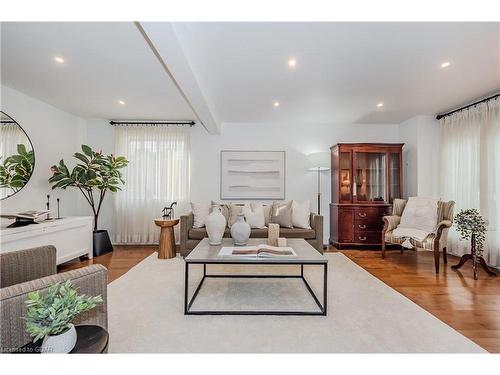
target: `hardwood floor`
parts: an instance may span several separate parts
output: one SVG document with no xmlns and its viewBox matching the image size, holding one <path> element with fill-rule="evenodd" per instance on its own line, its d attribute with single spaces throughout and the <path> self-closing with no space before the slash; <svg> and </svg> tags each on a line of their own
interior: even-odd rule
<svg viewBox="0 0 500 375">
<path fill-rule="evenodd" d="M 407 251 L 402 255 L 398 250 L 388 251 L 386 259 L 382 260 L 378 251 L 358 250 L 343 250 L 342 253 L 373 275 L 490 352 L 500 353 L 500 277 L 491 277 L 481 270 L 477 281 L 473 280 L 470 263 L 465 265 L 460 271 L 454 271 L 450 267 L 458 262 L 458 257 L 448 256 L 448 264 L 445 268 L 442 263 L 439 276 L 434 273 L 434 261 L 432 253 Z M 108 282 L 115 280 L 141 261 L 157 250 L 154 246 L 115 246 L 114 252 L 89 260 L 69 262 L 58 267 L 59 273 L 91 264 L 101 264 L 108 268 Z M 333 247 L 328 251 L 336 251 Z"/>
</svg>

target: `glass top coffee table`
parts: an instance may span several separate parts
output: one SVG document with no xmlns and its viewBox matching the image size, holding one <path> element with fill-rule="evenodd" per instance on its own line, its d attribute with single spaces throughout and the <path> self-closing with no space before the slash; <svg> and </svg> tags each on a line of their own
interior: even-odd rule
<svg viewBox="0 0 500 375">
<path fill-rule="evenodd" d="M 302 239 L 287 239 L 287 246 L 292 247 L 298 257 L 293 258 L 260 258 L 238 257 L 222 257 L 218 255 L 221 248 L 226 246 L 230 247 L 234 246 L 231 238 L 224 238 L 221 245 L 211 246 L 206 237 L 197 245 L 185 259 L 184 315 L 316 315 L 325 316 L 327 312 L 327 292 L 328 260 L 306 241 Z M 220 308 L 211 307 L 206 309 L 202 306 L 192 307 L 197 304 L 197 298 L 209 281 L 206 280 L 211 280 L 215 283 L 223 280 L 232 284 L 228 286 L 224 284 L 218 288 L 215 284 L 207 288 L 208 294 L 203 297 L 206 303 L 217 297 L 225 301 L 238 298 L 237 308 L 229 308 L 225 305 Z M 318 284 L 322 284 L 322 301 L 319 300 L 310 284 L 306 279 L 304 268 L 322 268 L 323 274 Z M 190 297 L 190 268 L 197 266 L 202 266 L 202 270 L 198 270 L 201 277 L 199 283 L 195 283 L 194 292 Z M 271 268 L 265 273 L 231 272 L 243 270 L 247 271 L 249 267 Z M 253 238 L 248 241 L 248 246 L 266 244 L 267 238 Z M 253 308 L 251 299 L 246 301 L 247 296 L 253 297 L 255 301 L 268 301 L 268 305 Z M 305 305 L 311 307 L 305 310 L 293 305 L 296 301 L 306 301 Z M 287 308 L 278 305 L 281 297 L 286 302 Z M 225 272 L 208 272 L 221 266 Z M 287 272 L 283 273 L 279 268 L 286 267 Z M 272 295 L 273 288 L 276 295 Z M 301 288 L 306 293 L 301 293 Z"/>
</svg>

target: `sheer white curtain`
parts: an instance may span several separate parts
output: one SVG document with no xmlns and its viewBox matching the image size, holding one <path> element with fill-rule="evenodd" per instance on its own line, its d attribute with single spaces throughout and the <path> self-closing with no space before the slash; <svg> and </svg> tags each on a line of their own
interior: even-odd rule
<svg viewBox="0 0 500 375">
<path fill-rule="evenodd" d="M 17 154 L 17 144 L 24 144 L 29 152 L 31 148 L 29 142 L 26 135 L 16 123 L 4 123 L 0 125 L 0 156 L 2 157 L 1 162 L 7 157 L 12 155 Z"/>
<path fill-rule="evenodd" d="M 440 188 L 443 199 L 456 201 L 456 214 L 462 209 L 471 208 L 477 208 L 488 222 L 487 242 L 485 247 L 484 256 L 489 265 L 500 267 L 500 99 L 485 102 L 467 110 L 461 111 L 441 119 L 442 130 Z M 457 232 L 453 229 L 449 232 L 448 247 L 449 251 L 460 256 L 469 251 L 469 243 L 465 241 L 460 241 Z"/>
<path fill-rule="evenodd" d="M 116 126 L 115 131 L 115 154 L 121 156 L 125 156 L 129 161 L 129 165 L 125 169 L 123 175 L 126 184 L 123 190 L 116 194 L 115 201 L 114 230 L 114 242 L 119 243 L 132 243 L 143 244 L 158 243 L 159 229 L 152 220 L 161 216 L 161 209 L 175 200 L 179 203 L 175 209 L 177 218 L 179 213 L 184 212 L 189 204 L 189 175 L 190 135 L 188 127 L 166 126 Z"/>
</svg>

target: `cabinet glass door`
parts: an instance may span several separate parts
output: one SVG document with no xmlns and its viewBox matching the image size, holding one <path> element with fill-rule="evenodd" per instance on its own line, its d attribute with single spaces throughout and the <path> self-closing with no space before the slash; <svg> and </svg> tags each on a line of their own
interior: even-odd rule
<svg viewBox="0 0 500 375">
<path fill-rule="evenodd" d="M 340 155 L 340 202 L 351 202 L 351 152 L 341 152 Z"/>
<path fill-rule="evenodd" d="M 355 201 L 362 202 L 383 202 L 387 200 L 386 173 L 386 153 L 378 152 L 355 152 L 354 165 L 354 184 L 353 197 Z"/>
<path fill-rule="evenodd" d="M 390 192 L 389 202 L 392 203 L 395 198 L 401 198 L 400 174 L 401 170 L 400 171 L 401 161 L 401 157 L 400 153 L 391 153 L 390 156 L 389 174 Z"/>
</svg>

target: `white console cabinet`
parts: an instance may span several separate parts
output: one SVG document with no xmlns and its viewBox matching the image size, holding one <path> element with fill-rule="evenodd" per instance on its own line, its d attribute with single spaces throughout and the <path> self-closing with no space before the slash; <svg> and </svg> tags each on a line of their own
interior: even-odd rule
<svg viewBox="0 0 500 375">
<path fill-rule="evenodd" d="M 45 245 L 54 245 L 57 251 L 57 264 L 63 263 L 80 256 L 85 255 L 92 259 L 93 253 L 93 218 L 89 216 L 82 217 L 69 217 L 56 220 L 45 221 L 37 224 L 33 224 L 21 227 L 11 228 L 2 227 L 0 231 L 0 252 L 10 252 Z"/>
</svg>

